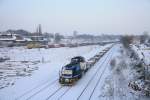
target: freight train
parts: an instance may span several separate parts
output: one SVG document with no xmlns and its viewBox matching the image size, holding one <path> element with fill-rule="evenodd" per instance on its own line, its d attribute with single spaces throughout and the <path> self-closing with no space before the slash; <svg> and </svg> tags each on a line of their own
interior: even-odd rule
<svg viewBox="0 0 150 100">
<path fill-rule="evenodd" d="M 72 85 L 84 75 L 93 65 L 94 67 L 94 65 L 107 51 L 111 48 L 107 48 L 105 49 L 94 56 L 86 61 L 85 62 L 85 58 L 81 56 L 74 57 L 72 58 L 70 63 L 62 67 L 62 68 L 59 74 L 59 83 L 62 85 Z"/>
</svg>

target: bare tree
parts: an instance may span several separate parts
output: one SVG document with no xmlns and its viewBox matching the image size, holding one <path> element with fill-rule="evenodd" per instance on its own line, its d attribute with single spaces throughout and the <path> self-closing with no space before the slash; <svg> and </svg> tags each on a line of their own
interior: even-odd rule
<svg viewBox="0 0 150 100">
<path fill-rule="evenodd" d="M 144 42 L 148 39 L 149 35 L 148 37 L 148 32 L 144 31 L 146 32 L 142 32 L 144 33 L 140 36 L 140 43 L 146 43 Z"/>
<path fill-rule="evenodd" d="M 62 38 L 65 38 L 63 36 L 58 33 L 56 33 L 54 39 L 55 39 L 55 43 L 59 43 L 60 42 Z"/>
<path fill-rule="evenodd" d="M 131 36 L 125 35 L 127 36 L 122 36 L 120 40 L 123 45 L 125 48 L 129 48 L 129 46 L 133 41 L 133 36 Z"/>
</svg>

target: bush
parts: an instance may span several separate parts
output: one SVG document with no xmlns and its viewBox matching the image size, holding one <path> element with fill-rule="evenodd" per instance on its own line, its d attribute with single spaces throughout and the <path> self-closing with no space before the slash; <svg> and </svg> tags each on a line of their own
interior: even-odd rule
<svg viewBox="0 0 150 100">
<path fill-rule="evenodd" d="M 110 61 L 111 69 L 111 70 L 115 68 L 114 67 L 116 66 L 116 61 L 117 60 L 113 59 Z"/>
<path fill-rule="evenodd" d="M 125 48 L 129 48 L 131 43 L 133 42 L 133 36 L 122 36 L 120 40 L 121 42 Z"/>
</svg>

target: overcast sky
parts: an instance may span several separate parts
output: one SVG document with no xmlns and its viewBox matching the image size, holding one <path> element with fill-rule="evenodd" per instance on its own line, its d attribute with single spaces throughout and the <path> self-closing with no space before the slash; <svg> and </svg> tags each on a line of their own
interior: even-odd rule
<svg viewBox="0 0 150 100">
<path fill-rule="evenodd" d="M 143 31 L 147 31 L 150 32 L 150 0 L 0 0 L 0 31 L 4 31 L 8 29 L 24 29 L 33 32 L 35 31 L 38 24 L 41 24 L 44 32 L 57 32 L 64 33 L 68 34 L 75 30 L 82 33 L 89 33 L 98 34 L 102 33 L 123 34 L 134 34 L 138 33 L 139 34 L 143 32 Z"/>
</svg>

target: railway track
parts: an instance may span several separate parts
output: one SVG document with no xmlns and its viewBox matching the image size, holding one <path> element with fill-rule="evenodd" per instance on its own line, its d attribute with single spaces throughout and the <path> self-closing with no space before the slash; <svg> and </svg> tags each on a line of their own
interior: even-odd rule
<svg viewBox="0 0 150 100">
<path fill-rule="evenodd" d="M 45 99 L 46 100 L 52 100 L 49 98 L 53 97 L 53 96 L 64 88 L 62 85 L 60 88 L 59 88 L 54 92 Z M 64 91 L 60 93 L 62 93 L 58 98 L 57 96 L 58 100 L 62 99 L 60 98 L 65 95 L 71 88 L 72 87 L 67 87 L 67 88 L 63 90 Z"/>
<path fill-rule="evenodd" d="M 88 87 L 90 86 L 90 84 L 92 84 L 93 81 L 95 76 L 96 77 L 96 75 L 98 76 L 98 73 L 103 67 L 99 67 L 95 73 L 77 98 L 77 100 L 80 100 L 81 97 Z M 104 72 L 104 73 L 107 67 L 104 68 L 99 78 L 98 78 L 98 80 L 95 86 L 94 86 L 94 89 L 92 90 L 92 93 L 90 94 L 89 100 L 90 100 Z M 106 66 L 105 63 L 107 60 L 109 58 L 109 61 L 111 59 L 112 53 L 110 54 L 105 58 L 105 60 L 103 61 L 100 66 L 103 66 L 104 65 Z M 110 58 L 109 57 L 110 57 Z M 107 63 L 108 64 L 108 63 Z M 91 90 L 90 91 L 91 91 Z"/>
<path fill-rule="evenodd" d="M 62 86 L 59 88 L 54 92 L 45 99 L 48 100 L 60 90 L 63 88 Z"/>
<path fill-rule="evenodd" d="M 85 91 L 86 89 L 92 81 L 96 75 L 97 73 L 98 75 L 98 73 L 101 68 L 102 67 L 99 67 L 96 72 L 95 72 L 91 78 L 88 83 L 82 91 L 81 93 L 77 98 L 77 100 L 79 100 L 82 95 Z M 60 91 L 64 88 L 62 87 L 59 88 L 54 92 L 49 95 L 46 99 L 47 100 L 52 100 L 54 99 L 50 99 Z M 64 92 L 60 92 L 62 93 L 58 98 L 57 96 L 58 99 L 56 100 L 60 100 L 72 87 L 69 87 L 65 89 Z M 100 66 L 102 66 L 110 56 L 110 60 L 112 55 L 113 54 L 108 54 L 108 55 L 104 60 Z M 106 71 L 106 67 L 103 71 L 104 72 L 105 69 Z M 94 90 L 95 90 L 94 88 L 93 92 L 94 94 Z M 102 76 L 103 73 L 100 75 Z M 95 88 L 96 88 L 96 87 L 95 86 Z M 92 94 L 91 95 L 92 97 Z"/>
<path fill-rule="evenodd" d="M 59 96 L 58 100 L 59 100 L 72 88 L 68 88 L 61 96 Z"/>
<path fill-rule="evenodd" d="M 22 100 L 23 97 L 26 97 L 27 95 L 32 94 L 31 96 L 29 96 L 26 100 L 28 100 L 31 99 L 34 96 L 45 89 L 45 88 L 49 87 L 50 85 L 55 84 L 55 82 L 57 82 L 58 81 L 58 79 L 56 79 L 50 82 L 49 84 L 49 80 L 45 82 L 44 83 L 37 86 L 24 93 L 25 93 L 18 97 L 15 100 Z M 38 88 L 39 90 L 33 93 L 32 92 L 38 89 Z M 39 89 L 40 87 L 42 87 L 41 89 Z M 45 85 L 46 83 L 47 85 Z M 42 86 L 44 86 L 43 88 Z M 44 85 L 45 85 L 45 86 Z"/>
<path fill-rule="evenodd" d="M 99 83 L 101 79 L 101 78 L 105 71 L 107 67 L 106 67 L 105 67 L 103 71 L 102 72 L 102 73 L 99 78 L 98 81 L 97 80 L 95 87 L 94 85 L 94 89 L 93 89 L 91 94 L 89 100 L 91 100 L 92 97 L 95 91 L 95 90 Z M 111 57 L 106 65 L 107 66 L 108 62 L 109 63 L 111 59 Z M 113 53 L 111 56 L 112 58 Z"/>
<path fill-rule="evenodd" d="M 49 81 L 46 81 L 44 84 L 46 86 L 43 86 L 43 84 L 42 85 L 43 87 L 41 88 L 39 90 L 39 87 L 41 87 L 41 85 L 38 86 L 26 92 L 17 98 L 16 100 L 22 100 L 23 97 L 27 98 L 24 100 L 30 100 L 34 97 L 41 93 L 43 91 L 47 89 L 51 90 L 50 89 L 49 87 L 54 84 L 56 84 L 56 81 L 58 84 L 58 79 L 55 80 L 49 83 Z M 55 97 L 57 93 L 58 94 L 59 94 L 57 98 L 59 98 L 56 100 L 60 100 L 72 87 L 67 87 L 59 86 L 57 89 L 52 92 L 51 92 L 49 96 L 45 96 L 47 97 L 43 100 L 51 100 L 51 98 Z M 94 78 L 98 73 L 101 68 L 102 67 L 98 67 L 98 68 L 91 78 L 88 82 L 88 83 L 77 98 L 77 100 L 81 99 L 80 98 L 87 88 L 91 83 Z M 106 61 L 109 57 L 111 54 L 112 56 L 111 52 L 110 55 L 109 53 L 101 64 L 100 66 L 103 66 Z M 95 90 L 96 86 L 95 85 L 94 89 L 93 89 L 89 99 L 90 100 Z M 103 71 L 103 72 L 100 76 L 100 77 L 98 81 L 96 84 L 97 85 L 99 83 L 100 79 L 102 76 L 102 75 L 106 69 L 106 67 Z M 33 92 L 34 90 L 38 90 L 34 92 Z M 60 90 L 61 92 L 59 95 Z M 111 57 L 110 58 L 111 60 Z"/>
</svg>

